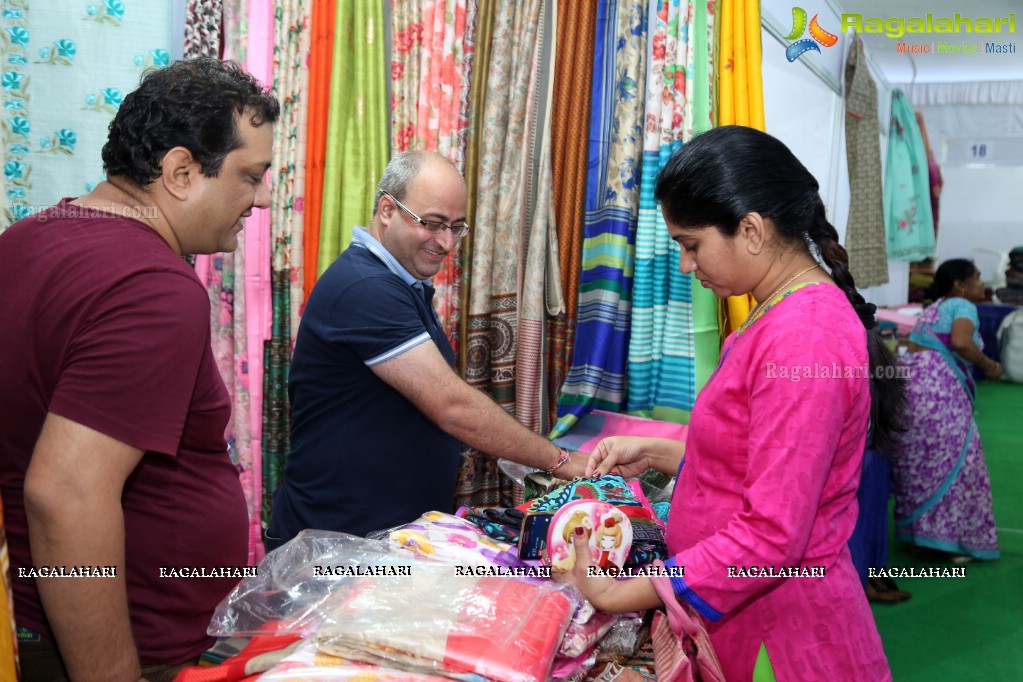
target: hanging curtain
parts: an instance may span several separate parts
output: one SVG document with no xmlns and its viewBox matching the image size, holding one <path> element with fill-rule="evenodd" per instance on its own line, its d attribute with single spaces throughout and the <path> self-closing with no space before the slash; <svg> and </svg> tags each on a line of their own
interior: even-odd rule
<svg viewBox="0 0 1023 682">
<path fill-rule="evenodd" d="M 643 99 L 645 85 L 646 13 L 643 1 L 634 0 L 598 5 L 594 66 L 583 255 L 577 328 L 573 354 L 573 362 L 559 397 L 558 418 L 551 436 L 562 436 L 584 413 L 595 407 L 618 412 L 623 399 L 632 290 L 633 253 L 643 135 Z"/>
<path fill-rule="evenodd" d="M 528 96 L 537 74 L 537 50 L 544 0 L 499 0 L 494 21 L 479 154 L 471 266 L 472 280 L 469 297 L 466 381 L 490 394 L 497 403 L 514 415 L 516 393 L 515 380 L 518 320 L 520 311 L 519 291 L 520 263 L 525 245 L 523 234 L 537 198 L 523 173 L 529 160 L 531 141 L 537 121 L 527 118 Z M 510 480 L 501 475 L 492 459 L 470 451 L 472 480 L 463 478 L 462 494 L 474 505 L 511 504 L 514 494 Z"/>
<path fill-rule="evenodd" d="M 936 240 L 938 235 L 940 206 L 940 198 L 943 182 L 936 155 L 929 141 L 923 114 L 921 111 L 915 111 L 915 117 L 921 132 L 922 140 L 924 144 L 928 165 L 931 208 Z"/>
<path fill-rule="evenodd" d="M 849 260 L 849 269 L 859 287 L 871 287 L 889 282 L 884 226 L 880 128 L 878 114 L 877 86 L 869 72 L 862 40 L 854 31 L 845 65 L 845 126 L 850 194 L 850 206 L 846 231 L 845 244 Z"/>
<path fill-rule="evenodd" d="M 719 110 L 717 125 L 742 125 L 765 131 L 762 70 L 761 25 L 759 0 L 720 0 L 719 8 L 721 17 L 718 41 L 720 47 L 717 61 L 719 65 L 717 86 Z M 751 295 L 727 297 L 723 310 L 727 315 L 727 325 L 722 327 L 722 334 L 726 334 L 736 329 L 749 314 L 752 302 Z"/>
<path fill-rule="evenodd" d="M 686 118 L 691 112 L 686 99 L 686 70 L 689 48 L 688 20 L 690 7 L 688 0 L 662 0 L 651 4 L 648 24 L 650 51 L 648 55 L 643 158 L 639 209 L 636 232 L 634 290 L 628 365 L 628 411 L 650 415 L 655 405 L 683 411 L 691 409 L 695 397 L 691 277 L 678 271 L 679 247 L 669 236 L 654 195 L 658 173 L 682 142 Z"/>
<path fill-rule="evenodd" d="M 301 313 L 319 274 L 318 261 L 326 150 L 327 126 L 329 111 L 332 64 L 334 48 L 334 32 L 337 9 L 337 0 L 315 0 L 312 4 L 312 13 L 309 31 L 311 39 L 308 74 L 309 88 L 306 111 L 306 189 L 303 214 L 303 302 L 294 312 Z M 291 333 L 297 333 L 297 323 Z"/>
<path fill-rule="evenodd" d="M 44 207 L 54 205 L 63 197 L 76 197 L 91 191 L 103 178 L 101 150 L 107 139 L 108 127 L 124 96 L 136 88 L 144 70 L 169 65 L 172 46 L 181 38 L 174 35 L 173 5 L 162 0 L 139 0 L 133 4 L 127 21 L 123 2 L 94 3 L 5 2 L 0 18 L 0 34 L 4 37 L 2 78 L 4 102 L 3 131 L 3 192 L 0 196 L 0 230 Z"/>
<path fill-rule="evenodd" d="M 471 51 L 473 62 L 468 91 L 463 90 L 463 97 L 467 98 L 466 116 L 467 120 L 464 175 L 467 186 L 467 221 L 478 229 L 477 212 L 477 193 L 481 173 L 480 158 L 483 140 L 486 134 L 484 129 L 491 50 L 498 0 L 476 0 L 476 16 L 469 15 L 475 26 L 466 32 L 472 44 Z M 471 288 L 471 264 L 475 247 L 475 229 L 469 232 L 460 243 L 462 269 L 459 290 L 459 308 L 464 311 L 469 310 L 469 295 Z M 476 457 L 465 457 L 460 474 L 457 497 L 468 496 L 477 486 L 476 480 L 484 481 L 487 475 L 481 469 L 477 474 Z M 469 364 L 468 325 L 464 319 L 459 326 L 458 362 L 459 374 L 465 378 Z"/>
<path fill-rule="evenodd" d="M 188 0 L 185 15 L 184 58 L 191 58 L 202 56 L 220 57 L 221 27 L 223 8 L 221 0 Z"/>
<path fill-rule="evenodd" d="M 475 4 L 468 7 L 466 0 L 395 0 L 392 4 L 392 22 L 393 44 L 391 70 L 392 89 L 391 144 L 396 152 L 417 149 L 436 151 L 453 162 L 461 172 L 464 165 L 464 130 L 469 123 L 464 108 L 469 104 L 462 91 L 469 84 L 471 60 L 466 60 L 467 26 L 472 26 L 470 13 L 475 15 Z M 434 305 L 455 351 L 459 349 L 459 290 L 461 249 L 457 244 L 432 280 L 435 288 Z M 467 40 L 471 56 L 471 35 Z"/>
<path fill-rule="evenodd" d="M 481 177 L 481 158 L 483 141 L 488 133 L 485 128 L 488 82 L 491 65 L 491 49 L 499 0 L 477 0 L 475 14 L 470 13 L 467 32 L 471 45 L 471 51 L 467 45 L 467 54 L 473 55 L 469 89 L 463 88 L 463 108 L 467 119 L 464 175 L 467 185 L 467 219 L 473 228 L 460 244 L 462 264 L 459 298 L 460 310 L 469 311 L 469 296 L 471 289 L 470 264 L 476 251 L 476 234 L 481 228 L 477 218 L 478 191 Z M 514 489 L 503 482 L 493 461 L 468 448 L 463 453 L 456 488 L 456 505 L 470 505 L 481 499 L 514 500 Z M 460 375 L 465 377 L 470 366 L 469 345 L 469 327 L 464 318 L 459 326 L 458 366 Z"/>
<path fill-rule="evenodd" d="M 711 127 L 711 91 L 708 26 L 711 18 L 707 3 L 684 0 L 662 0 L 651 7 L 650 27 L 651 39 L 648 72 L 643 171 L 637 227 L 632 328 L 629 352 L 629 411 L 663 420 L 687 422 L 696 395 L 717 362 L 717 301 L 713 294 L 698 287 L 694 292 L 692 275 L 682 275 L 678 268 L 680 252 L 677 243 L 670 239 L 654 194 L 657 174 L 683 142 Z"/>
<path fill-rule="evenodd" d="M 308 24 L 310 0 L 279 0 L 274 16 L 274 89 L 281 103 L 281 115 L 276 127 L 271 175 L 272 270 L 271 275 L 273 314 L 271 322 L 271 336 L 264 349 L 262 449 L 262 488 L 261 521 L 269 522 L 273 494 L 282 474 L 285 460 L 290 449 L 290 406 L 287 391 L 287 382 L 295 333 L 298 326 L 297 312 L 303 301 L 302 257 L 305 151 L 306 108 L 308 85 L 306 64 L 309 56 L 309 35 L 305 28 Z"/>
<path fill-rule="evenodd" d="M 549 426 L 542 411 L 545 401 L 543 386 L 544 370 L 544 330 L 548 303 L 558 311 L 562 305 L 560 285 L 549 291 L 547 284 L 548 265 L 554 269 L 552 280 L 558 281 L 555 224 L 552 202 L 551 125 L 553 86 L 554 38 L 557 24 L 555 0 L 543 0 L 532 62 L 534 67 L 529 86 L 525 119 L 529 124 L 527 142 L 519 175 L 527 182 L 524 192 L 525 203 L 520 221 L 520 246 L 518 268 L 518 326 L 516 336 L 515 399 L 514 414 L 520 423 L 537 433 Z"/>
<path fill-rule="evenodd" d="M 581 257 L 589 130 L 588 125 L 593 72 L 593 60 L 597 10 L 597 0 L 558 0 L 557 44 L 575 46 L 570 50 L 560 50 L 555 59 L 554 94 L 552 105 L 552 168 L 554 192 L 554 206 L 561 289 L 564 296 L 564 309 L 551 318 L 547 326 L 548 424 L 556 421 L 557 399 L 571 360 L 576 324 Z"/>
<path fill-rule="evenodd" d="M 387 113 L 383 34 L 383 6 L 381 2 L 338 2 L 334 34 L 345 39 L 335 41 L 331 78 L 331 87 L 318 259 L 318 274 L 322 273 L 351 242 L 352 227 L 369 225 L 377 185 L 388 160 Z"/>
</svg>

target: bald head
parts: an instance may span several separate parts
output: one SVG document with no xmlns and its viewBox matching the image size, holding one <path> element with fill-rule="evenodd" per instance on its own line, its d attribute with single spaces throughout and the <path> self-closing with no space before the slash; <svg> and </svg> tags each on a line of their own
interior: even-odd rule
<svg viewBox="0 0 1023 682">
<path fill-rule="evenodd" d="M 464 187 L 464 181 L 453 164 L 443 156 L 435 152 L 422 150 L 409 150 L 398 154 L 389 162 L 379 183 L 376 200 L 374 204 L 373 215 L 376 215 L 382 193 L 386 192 L 400 201 L 404 201 L 411 190 L 414 182 L 422 172 L 443 177 L 453 180 L 450 176 L 458 177 Z"/>
<path fill-rule="evenodd" d="M 461 234 L 449 229 L 432 227 L 438 223 L 446 226 L 461 225 L 466 222 L 467 194 L 466 183 L 453 164 L 443 157 L 433 152 L 416 151 L 399 154 L 388 165 L 380 184 L 373 216 L 368 231 L 415 279 L 424 280 L 436 274 L 447 256 L 458 243 Z"/>
</svg>

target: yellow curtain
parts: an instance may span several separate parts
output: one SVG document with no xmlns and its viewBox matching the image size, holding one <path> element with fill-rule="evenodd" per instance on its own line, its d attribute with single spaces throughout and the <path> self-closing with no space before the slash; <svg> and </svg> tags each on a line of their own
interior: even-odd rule
<svg viewBox="0 0 1023 682">
<path fill-rule="evenodd" d="M 757 0 L 719 0 L 718 10 L 720 19 L 716 39 L 718 50 L 714 63 L 718 65 L 716 86 L 718 101 L 716 125 L 742 125 L 765 131 L 763 93 L 760 4 Z M 721 311 L 726 321 L 721 327 L 723 335 L 734 331 L 748 315 L 754 302 L 750 295 L 728 297 L 723 303 Z"/>
<path fill-rule="evenodd" d="M 17 647 L 14 631 L 13 600 L 9 575 L 9 559 L 3 521 L 2 503 L 0 503 L 0 682 L 14 682 L 18 679 L 17 672 Z"/>
</svg>

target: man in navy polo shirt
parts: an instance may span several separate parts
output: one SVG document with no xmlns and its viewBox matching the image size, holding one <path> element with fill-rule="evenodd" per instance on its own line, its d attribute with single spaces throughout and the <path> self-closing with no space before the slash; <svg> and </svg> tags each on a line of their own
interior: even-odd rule
<svg viewBox="0 0 1023 682">
<path fill-rule="evenodd" d="M 467 233 L 465 181 L 449 161 L 433 152 L 408 151 L 390 161 L 380 183 L 369 229 L 355 228 L 351 245 L 322 275 L 311 294 L 298 333 L 289 379 L 292 410 L 291 449 L 279 488 L 275 491 L 272 516 L 265 540 L 269 551 L 308 527 L 361 535 L 409 522 L 428 510 L 452 510 L 461 441 L 483 452 L 571 478 L 584 472 L 585 455 L 567 453 L 516 421 L 485 394 L 465 383 L 453 370 L 454 353 L 432 305 L 433 290 L 430 281 L 459 239 Z"/>
</svg>

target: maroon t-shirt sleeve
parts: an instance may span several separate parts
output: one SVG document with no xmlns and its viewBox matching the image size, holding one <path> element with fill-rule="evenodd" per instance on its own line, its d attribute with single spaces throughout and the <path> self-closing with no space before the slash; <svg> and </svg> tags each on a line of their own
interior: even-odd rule
<svg viewBox="0 0 1023 682">
<path fill-rule="evenodd" d="M 179 272 L 165 271 L 144 271 L 118 282 L 87 316 L 65 355 L 66 361 L 49 407 L 50 411 L 135 447 L 171 455 L 177 454 L 203 352 L 209 344 L 209 300 L 200 283 Z"/>
</svg>

